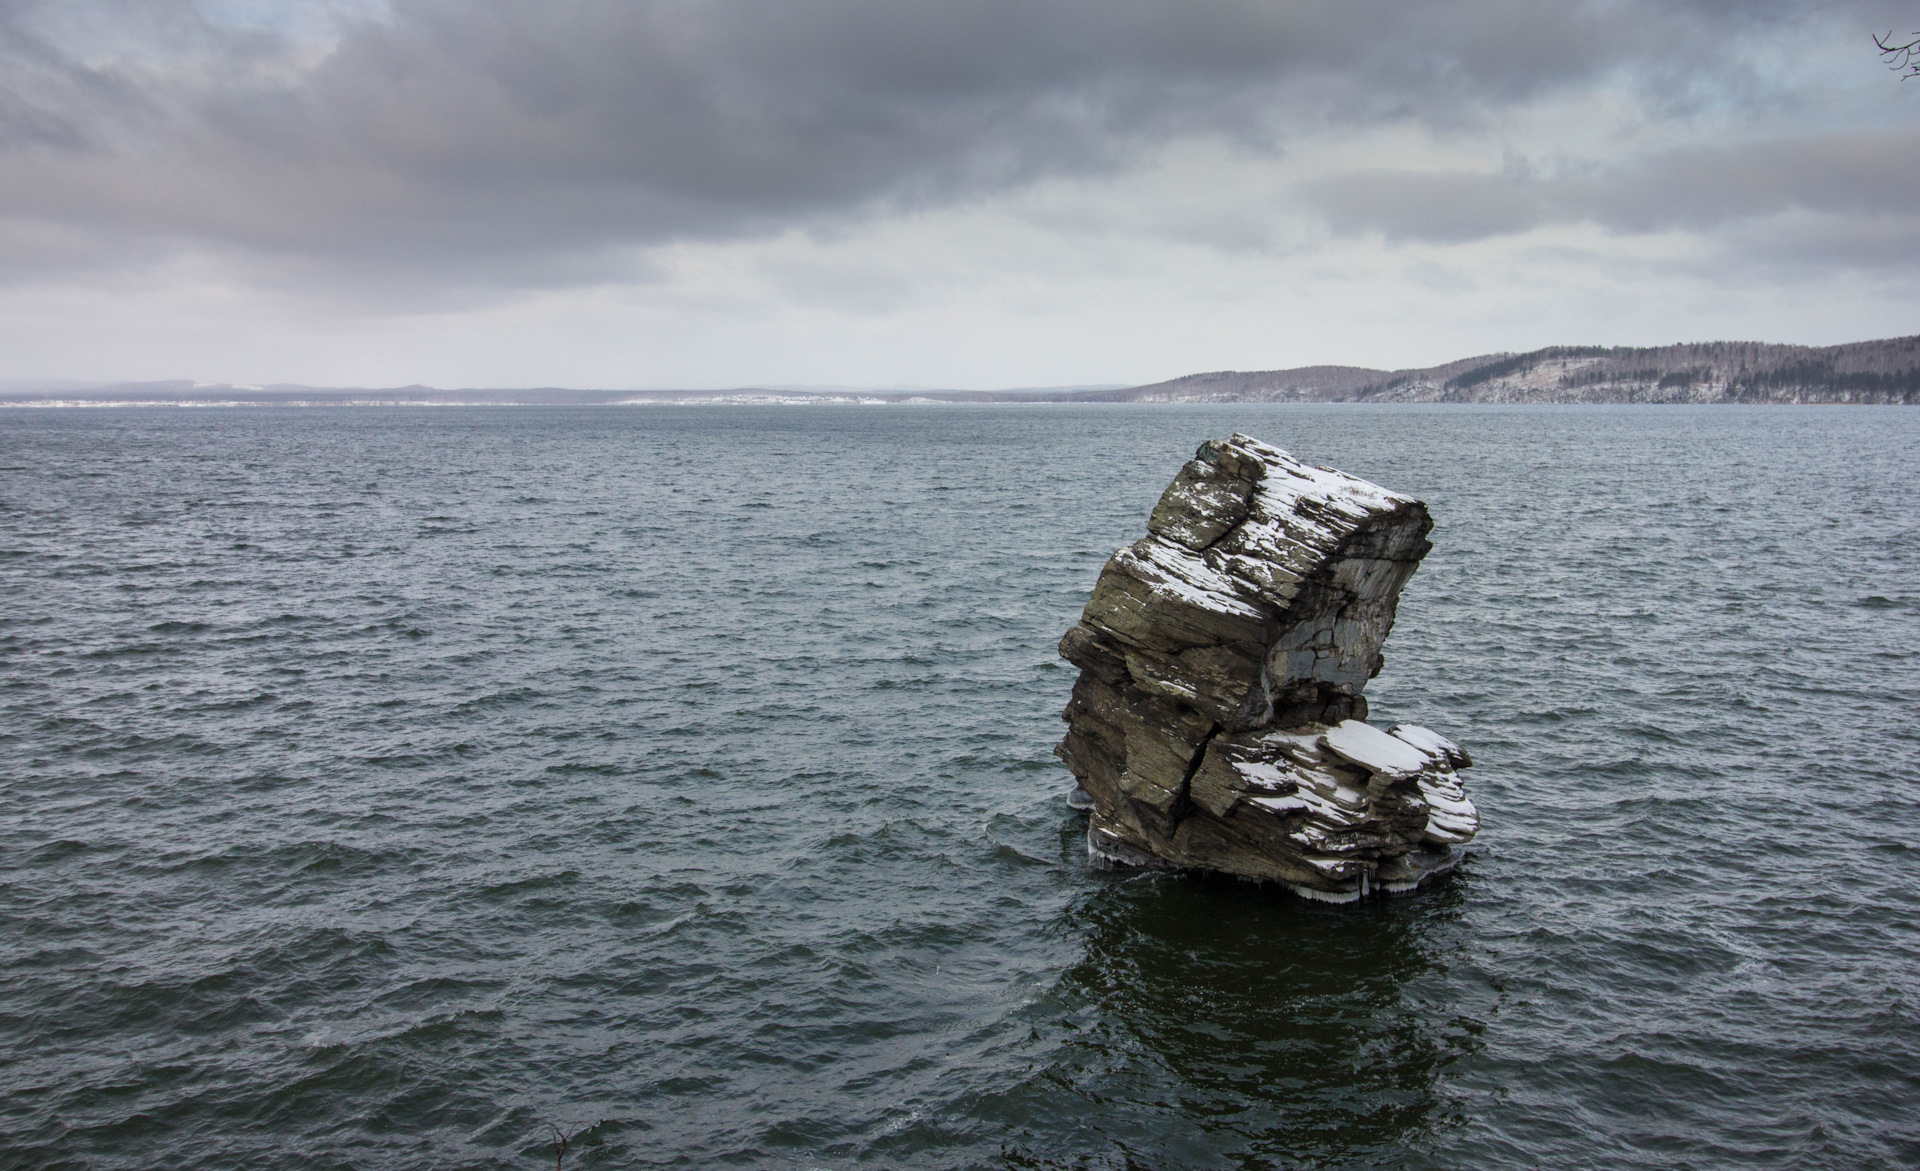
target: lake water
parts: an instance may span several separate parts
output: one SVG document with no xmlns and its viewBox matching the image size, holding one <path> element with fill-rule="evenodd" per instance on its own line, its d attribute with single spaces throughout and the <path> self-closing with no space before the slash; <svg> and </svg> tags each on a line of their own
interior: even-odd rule
<svg viewBox="0 0 1920 1171">
<path fill-rule="evenodd" d="M 0 1168 L 534 1168 L 553 1165 L 546 1124 L 580 1125 L 566 1167 L 1413 1168 L 1877 1168 L 1920 1164 L 1920 413 L 1902 408 L 1033 406 L 13 411 L 0 416 Z M 1199 440 L 1238 430 L 1427 500 L 1439 524 L 1370 694 L 1376 720 L 1425 723 L 1467 744 L 1484 830 L 1462 872 L 1415 896 L 1330 908 L 1249 883 L 1092 869 L 1053 747 L 1073 672 L 1054 656 L 1108 553 L 1137 537 L 1160 490 Z"/>
</svg>

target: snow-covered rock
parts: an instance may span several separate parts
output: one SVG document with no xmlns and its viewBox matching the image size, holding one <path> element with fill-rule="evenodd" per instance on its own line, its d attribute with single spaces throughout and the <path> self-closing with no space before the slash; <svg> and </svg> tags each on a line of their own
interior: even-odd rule
<svg viewBox="0 0 1920 1171">
<path fill-rule="evenodd" d="M 1113 863 L 1203 868 L 1280 882 L 1309 897 L 1345 901 L 1376 891 L 1406 890 L 1451 867 L 1479 824 L 1455 771 L 1472 762 L 1445 736 L 1408 723 L 1384 732 L 1368 723 L 1364 686 L 1380 669 L 1400 590 L 1428 551 L 1432 523 L 1424 504 L 1332 469 L 1313 467 L 1244 434 L 1204 443 L 1161 497 L 1148 522 L 1149 535 L 1116 553 L 1103 570 L 1080 622 L 1062 640 L 1060 653 L 1082 671 L 1067 709 L 1068 733 L 1056 751 L 1076 776 L 1075 807 L 1090 809 L 1089 849 Z"/>
</svg>

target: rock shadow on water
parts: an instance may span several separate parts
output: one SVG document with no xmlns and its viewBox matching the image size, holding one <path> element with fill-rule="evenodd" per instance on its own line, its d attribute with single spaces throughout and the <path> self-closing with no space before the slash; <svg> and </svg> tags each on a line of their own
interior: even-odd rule
<svg viewBox="0 0 1920 1171">
<path fill-rule="evenodd" d="M 1479 1048 L 1480 1022 L 1435 1007 L 1417 986 L 1437 975 L 1451 925 L 1459 920 L 1464 878 L 1455 876 L 1422 893 L 1355 906 L 1333 907 L 1276 897 L 1267 886 L 1219 876 L 1148 874 L 1112 882 L 1068 908 L 1059 927 L 1084 939 L 1084 953 L 1035 1007 L 1033 1043 L 1044 1055 L 1015 1089 L 982 1106 L 980 1123 L 1003 1126 L 1002 1163 L 1021 1168 L 1376 1167 L 1415 1163 L 1459 1117 L 1440 1082 L 1449 1065 Z"/>
</svg>

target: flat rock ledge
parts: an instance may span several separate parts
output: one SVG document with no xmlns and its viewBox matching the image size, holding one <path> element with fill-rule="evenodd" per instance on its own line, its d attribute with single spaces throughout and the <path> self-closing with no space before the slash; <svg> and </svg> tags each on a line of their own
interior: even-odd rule
<svg viewBox="0 0 1920 1171">
<path fill-rule="evenodd" d="M 1152 510 L 1146 537 L 1117 552 L 1104 568 L 1079 623 L 1065 634 L 1059 653 L 1082 671 L 1063 715 L 1070 729 L 1055 751 L 1079 781 L 1070 801 L 1089 812 L 1089 851 L 1112 865 L 1205 869 L 1284 884 L 1302 897 L 1338 902 L 1411 889 L 1454 866 L 1479 822 L 1456 772 L 1472 763 L 1464 750 L 1437 732 L 1406 723 L 1382 730 L 1369 723 L 1364 687 L 1380 670 L 1400 591 L 1430 548 L 1431 519 L 1424 504 L 1332 469 L 1310 466 L 1259 440 L 1239 434 L 1202 444 Z"/>
</svg>

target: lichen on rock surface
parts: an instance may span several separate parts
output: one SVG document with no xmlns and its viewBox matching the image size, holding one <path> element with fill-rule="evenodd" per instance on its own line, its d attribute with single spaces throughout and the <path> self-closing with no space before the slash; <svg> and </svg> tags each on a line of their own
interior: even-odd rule
<svg viewBox="0 0 1920 1171">
<path fill-rule="evenodd" d="M 1379 672 L 1401 589 L 1428 551 L 1432 521 L 1423 503 L 1331 469 L 1307 466 L 1277 448 L 1239 434 L 1202 444 L 1150 513 L 1147 537 L 1116 553 L 1103 569 L 1082 617 L 1060 642 L 1060 654 L 1082 671 L 1063 716 L 1070 728 L 1056 751 L 1080 782 L 1073 803 L 1089 810 L 1089 849 L 1116 864 L 1207 869 L 1278 882 L 1307 897 L 1346 902 L 1376 891 L 1404 891 L 1452 867 L 1479 823 L 1456 772 L 1472 763 L 1465 752 L 1438 732 L 1402 723 L 1384 732 L 1368 723 L 1364 685 Z"/>
</svg>

